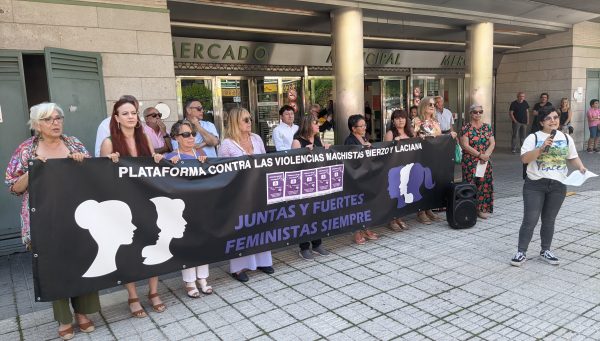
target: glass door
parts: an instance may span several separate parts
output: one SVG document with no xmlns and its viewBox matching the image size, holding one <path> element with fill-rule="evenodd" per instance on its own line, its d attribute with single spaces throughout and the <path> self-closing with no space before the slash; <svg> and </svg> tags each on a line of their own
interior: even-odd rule
<svg viewBox="0 0 600 341">
<path fill-rule="evenodd" d="M 257 78 L 256 83 L 257 104 L 256 109 L 256 121 L 255 125 L 257 134 L 260 135 L 269 151 L 274 150 L 274 144 L 272 138 L 272 131 L 279 123 L 279 105 L 280 89 L 279 78 L 275 77 L 264 77 L 263 79 Z"/>
<path fill-rule="evenodd" d="M 382 90 L 383 102 L 382 108 L 383 118 L 381 122 L 381 132 L 387 132 L 391 125 L 390 118 L 393 111 L 399 109 L 404 110 L 408 110 L 407 101 L 405 97 L 406 87 L 406 79 L 404 78 L 399 79 L 389 78 L 383 78 L 383 86 Z"/>
<path fill-rule="evenodd" d="M 382 141 L 382 103 L 381 98 L 382 96 L 381 79 L 366 79 L 364 82 L 364 101 L 365 99 L 364 115 L 367 127 L 366 138 L 371 141 Z"/>
</svg>

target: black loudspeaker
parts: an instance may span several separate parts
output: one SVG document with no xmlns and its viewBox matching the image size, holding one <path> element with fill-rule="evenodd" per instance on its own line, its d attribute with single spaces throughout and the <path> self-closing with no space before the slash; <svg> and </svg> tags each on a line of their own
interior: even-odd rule
<svg viewBox="0 0 600 341">
<path fill-rule="evenodd" d="M 458 229 L 469 228 L 475 225 L 477 220 L 477 214 L 476 207 L 477 203 L 476 199 L 477 191 L 475 185 L 462 182 L 464 183 L 455 183 L 451 185 L 450 192 L 448 196 L 448 201 L 446 213 L 447 223 L 453 228 Z"/>
</svg>

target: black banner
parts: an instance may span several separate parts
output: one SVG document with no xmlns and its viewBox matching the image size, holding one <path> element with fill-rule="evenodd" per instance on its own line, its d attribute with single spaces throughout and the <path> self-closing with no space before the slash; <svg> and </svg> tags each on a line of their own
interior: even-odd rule
<svg viewBox="0 0 600 341">
<path fill-rule="evenodd" d="M 225 260 L 315 239 L 388 223 L 390 219 L 425 209 L 443 206 L 446 192 L 453 178 L 454 141 L 446 135 L 436 138 L 403 140 L 399 142 L 378 143 L 367 149 L 359 146 L 333 146 L 327 150 L 296 149 L 292 151 L 235 158 L 213 158 L 203 164 L 195 160 L 186 160 L 174 166 L 165 160 L 158 165 L 149 158 L 123 158 L 116 164 L 105 158 L 86 159 L 81 164 L 68 159 L 33 162 L 30 172 L 30 199 L 34 286 L 37 301 L 44 301 L 73 296 L 199 265 Z"/>
</svg>

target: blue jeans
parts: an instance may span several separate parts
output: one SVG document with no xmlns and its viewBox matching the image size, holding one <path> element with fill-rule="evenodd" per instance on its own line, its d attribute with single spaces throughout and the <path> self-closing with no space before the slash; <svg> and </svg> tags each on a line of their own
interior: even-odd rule
<svg viewBox="0 0 600 341">
<path fill-rule="evenodd" d="M 541 215 L 541 226 L 540 230 L 541 244 L 541 250 L 549 250 L 552 242 L 556 217 L 564 200 L 566 193 L 566 186 L 558 181 L 549 179 L 531 180 L 526 177 L 523 187 L 524 214 L 522 224 L 519 232 L 518 251 L 525 253 L 532 238 L 535 227 Z"/>
</svg>

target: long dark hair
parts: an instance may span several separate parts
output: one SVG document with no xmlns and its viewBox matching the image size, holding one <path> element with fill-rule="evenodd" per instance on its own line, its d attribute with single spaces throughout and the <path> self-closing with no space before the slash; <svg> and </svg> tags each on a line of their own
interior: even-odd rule
<svg viewBox="0 0 600 341">
<path fill-rule="evenodd" d="M 394 123 L 394 119 L 399 118 L 404 118 L 406 122 L 403 130 L 406 135 L 410 137 L 414 137 L 414 134 L 409 115 L 405 110 L 397 109 L 398 110 L 394 110 L 391 116 L 391 126 L 390 130 L 392 130 L 394 136 L 396 136 L 400 135 L 400 133 L 397 128 L 396 128 Z"/>
<path fill-rule="evenodd" d="M 313 115 L 308 114 L 301 117 L 300 125 L 298 131 L 295 135 L 299 137 L 301 137 L 308 140 L 309 138 L 314 136 L 318 134 L 313 134 L 312 127 L 312 123 L 317 120 L 312 116 Z"/>
<path fill-rule="evenodd" d="M 138 112 L 139 108 L 139 104 L 135 97 L 128 95 L 121 97 L 113 106 L 112 114 L 110 124 L 111 141 L 113 146 L 113 152 L 117 152 L 122 156 L 131 156 L 132 154 L 127 145 L 124 134 L 122 132 L 118 123 L 115 118 L 118 114 L 118 108 L 125 104 L 132 104 Z M 139 116 L 138 117 L 138 123 L 134 129 L 134 137 L 138 156 L 150 156 L 153 154 L 151 148 L 148 144 L 147 138 L 143 130 Z"/>
</svg>

